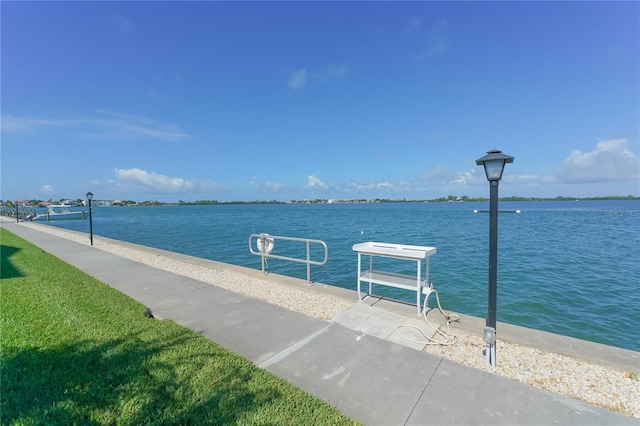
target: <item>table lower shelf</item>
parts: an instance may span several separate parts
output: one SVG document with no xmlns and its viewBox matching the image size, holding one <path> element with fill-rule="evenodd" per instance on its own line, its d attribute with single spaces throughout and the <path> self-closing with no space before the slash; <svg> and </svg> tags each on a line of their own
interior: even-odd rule
<svg viewBox="0 0 640 426">
<path fill-rule="evenodd" d="M 417 277 L 409 275 L 382 271 L 375 271 L 369 271 L 361 272 L 360 277 L 360 281 L 403 289 L 413 291 L 420 291 L 421 287 L 428 286 L 427 281 L 423 279 L 419 284 Z"/>
</svg>

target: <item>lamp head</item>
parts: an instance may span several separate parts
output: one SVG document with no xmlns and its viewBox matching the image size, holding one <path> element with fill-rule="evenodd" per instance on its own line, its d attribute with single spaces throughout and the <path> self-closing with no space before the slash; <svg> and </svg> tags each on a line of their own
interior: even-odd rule
<svg viewBox="0 0 640 426">
<path fill-rule="evenodd" d="M 93 197 L 93 193 L 92 192 L 88 192 L 87 191 L 86 196 L 89 201 L 91 201 Z"/>
<path fill-rule="evenodd" d="M 514 162 L 514 157 L 504 154 L 498 150 L 492 150 L 487 152 L 487 155 L 477 160 L 475 164 L 484 166 L 486 176 L 488 181 L 498 181 L 501 179 L 505 164 Z"/>
</svg>

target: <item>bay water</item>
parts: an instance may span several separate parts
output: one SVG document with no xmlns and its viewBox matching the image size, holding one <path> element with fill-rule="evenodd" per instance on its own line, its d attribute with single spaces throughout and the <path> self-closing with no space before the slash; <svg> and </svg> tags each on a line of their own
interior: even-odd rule
<svg viewBox="0 0 640 426">
<path fill-rule="evenodd" d="M 351 249 L 354 244 L 368 241 L 437 247 L 437 252 L 430 260 L 430 278 L 439 294 L 443 309 L 480 317 L 487 316 L 489 214 L 473 212 L 488 208 L 488 203 L 460 202 L 438 203 L 415 203 L 182 205 L 93 208 L 93 231 L 96 235 L 260 270 L 262 260 L 249 252 L 249 235 L 263 233 L 272 235 L 323 240 L 329 252 L 327 265 L 310 267 L 312 281 L 355 290 L 357 281 L 357 254 Z M 501 213 L 499 217 L 497 317 L 499 321 L 633 350 L 640 351 L 640 201 L 581 201 L 562 201 L 500 202 L 499 209 L 520 209 L 520 214 Z M 306 279 L 306 265 L 272 259 L 267 262 L 269 272 Z M 272 254 L 305 258 L 306 246 L 276 241 Z M 383 287 L 375 287 L 376 294 L 415 303 L 415 293 Z M 47 224 L 89 233 L 89 221 L 71 220 Z M 415 263 L 388 260 L 392 272 L 415 273 Z M 323 256 L 312 244 L 312 260 L 322 260 Z"/>
</svg>

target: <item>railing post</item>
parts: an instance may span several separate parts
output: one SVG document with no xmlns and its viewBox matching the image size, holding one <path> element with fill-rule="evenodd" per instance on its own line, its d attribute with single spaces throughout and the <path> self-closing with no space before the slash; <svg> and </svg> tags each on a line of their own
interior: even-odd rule
<svg viewBox="0 0 640 426">
<path fill-rule="evenodd" d="M 266 275 L 265 268 L 265 258 L 266 244 L 265 237 L 262 235 L 258 236 L 260 244 L 259 247 L 261 247 L 261 262 L 263 275 Z"/>
<path fill-rule="evenodd" d="M 310 242 L 308 241 L 306 241 L 306 247 L 307 259 L 306 257 L 307 263 L 307 283 L 309 284 L 311 283 L 310 274 Z"/>
</svg>

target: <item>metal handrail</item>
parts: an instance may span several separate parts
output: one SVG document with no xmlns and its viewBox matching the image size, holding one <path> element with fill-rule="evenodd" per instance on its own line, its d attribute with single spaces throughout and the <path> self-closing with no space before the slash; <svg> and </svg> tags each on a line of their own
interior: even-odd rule
<svg viewBox="0 0 640 426">
<path fill-rule="evenodd" d="M 303 238 L 276 236 L 263 233 L 261 234 L 252 234 L 249 238 L 249 249 L 251 254 L 261 256 L 262 262 L 262 273 L 266 274 L 265 269 L 266 259 L 271 258 L 307 264 L 307 283 L 311 284 L 311 274 L 310 269 L 311 265 L 318 266 L 326 265 L 328 258 L 328 248 L 325 242 L 321 240 Z M 266 250 L 267 244 L 274 244 L 276 240 L 302 242 L 306 243 L 306 259 L 295 258 L 293 257 L 271 254 L 270 250 Z M 320 244 L 324 249 L 324 259 L 321 261 L 310 260 L 310 244 Z M 262 250 L 254 250 L 258 245 L 258 241 L 261 241 Z"/>
</svg>

